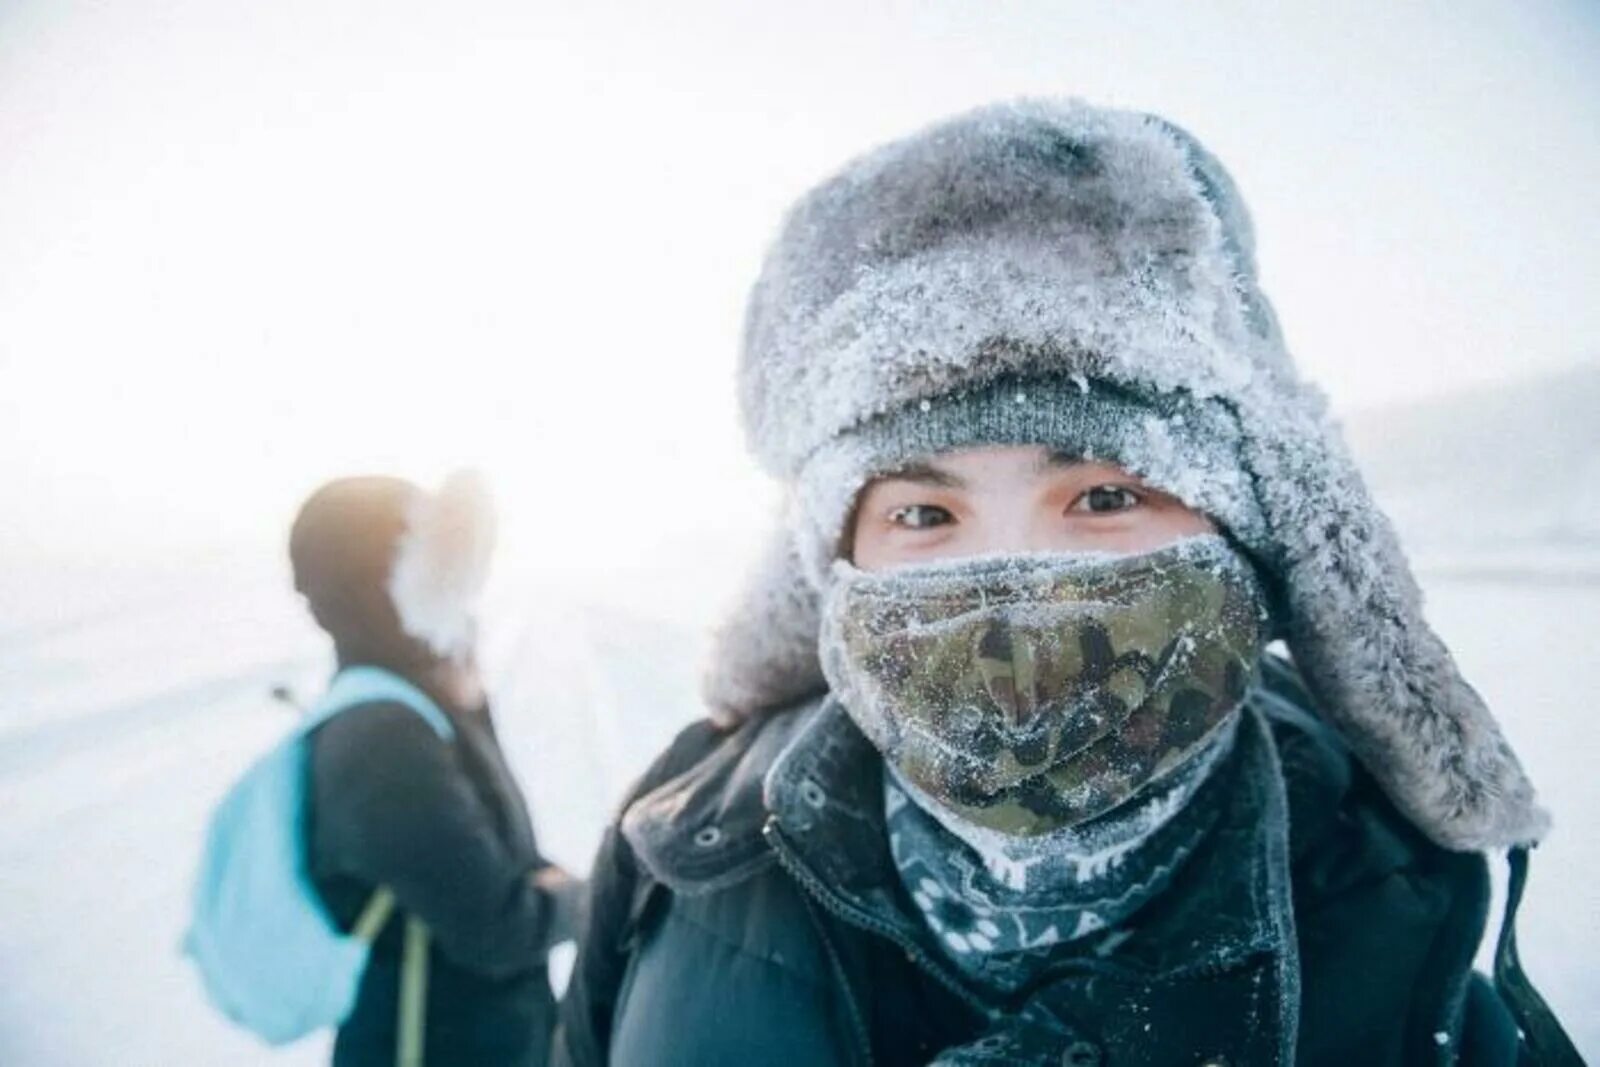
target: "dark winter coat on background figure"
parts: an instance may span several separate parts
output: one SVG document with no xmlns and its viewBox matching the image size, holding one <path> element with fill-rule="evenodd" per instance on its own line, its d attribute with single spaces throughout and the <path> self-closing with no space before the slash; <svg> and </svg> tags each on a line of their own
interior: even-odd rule
<svg viewBox="0 0 1600 1067">
<path fill-rule="evenodd" d="M 1234 777 L 1220 822 L 1168 889 L 1125 924 L 1067 948 L 1042 978 L 1011 998 L 976 988 L 949 965 L 899 883 L 885 840 L 881 758 L 831 698 L 756 720 L 726 734 L 705 722 L 686 729 L 640 784 L 618 825 L 607 834 L 593 873 L 590 920 L 556 1040 L 555 1063 L 625 1067 L 872 1064 L 889 1067 L 944 1063 L 1122 1065 L 1297 1063 L 1306 1067 L 1517 1063 L 1517 1032 L 1503 1003 L 1471 965 L 1487 920 L 1488 878 L 1483 856 L 1439 849 L 1399 815 L 1333 731 L 1309 713 L 1310 700 L 1289 667 L 1270 660 L 1264 686 L 1252 693 L 1227 773 Z"/>
<path fill-rule="evenodd" d="M 343 711 L 313 734 L 310 843 L 313 877 L 333 916 L 348 930 L 379 885 L 393 889 L 399 907 L 375 944 L 355 1009 L 337 1034 L 335 1067 L 391 1067 L 395 1059 L 404 919 L 413 914 L 432 931 L 427 988 L 425 1063 L 432 1065 L 495 1065 L 531 1067 L 545 1063 L 555 1010 L 545 963 L 554 912 L 549 898 L 529 877 L 548 863 L 541 857 L 524 801 L 502 754 L 487 707 L 460 710 L 442 702 L 455 728 L 455 741 L 443 742 L 416 712 L 395 703 L 371 703 Z"/>
</svg>

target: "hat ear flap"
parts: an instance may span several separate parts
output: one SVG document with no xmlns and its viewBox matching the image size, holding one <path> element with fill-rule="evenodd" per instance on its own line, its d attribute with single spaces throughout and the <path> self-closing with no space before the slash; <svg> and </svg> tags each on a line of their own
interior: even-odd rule
<svg viewBox="0 0 1600 1067">
<path fill-rule="evenodd" d="M 1376 506 L 1333 424 L 1308 416 L 1270 438 L 1253 438 L 1246 444 L 1257 494 L 1278 552 L 1289 650 L 1315 692 L 1321 713 L 1334 724 L 1398 808 L 1440 846 L 1465 852 L 1534 842 L 1548 830 L 1548 815 L 1537 805 L 1532 786 L 1490 712 L 1459 671 L 1446 647 L 1424 619 L 1421 595 L 1390 522 Z M 1245 417 L 1244 426 L 1273 425 L 1272 421 Z"/>
<path fill-rule="evenodd" d="M 473 609 L 486 580 L 497 532 L 496 518 L 488 488 L 481 475 L 471 471 L 459 471 L 448 476 L 435 494 L 419 493 L 408 511 L 405 530 L 397 546 L 389 581 L 389 592 L 403 629 L 442 656 L 454 656 L 465 650 L 472 641 Z"/>
<path fill-rule="evenodd" d="M 793 539 L 785 524 L 778 524 L 726 618 L 713 637 L 710 662 L 703 678 L 702 691 L 713 720 L 728 726 L 826 691 L 818 654 L 820 599 L 817 589 L 808 581 Z"/>
</svg>

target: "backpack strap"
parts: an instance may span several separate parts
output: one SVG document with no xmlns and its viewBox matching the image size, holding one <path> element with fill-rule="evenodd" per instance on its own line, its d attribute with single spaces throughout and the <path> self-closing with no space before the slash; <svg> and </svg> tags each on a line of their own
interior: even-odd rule
<svg viewBox="0 0 1600 1067">
<path fill-rule="evenodd" d="M 350 936 L 369 945 L 375 942 L 394 910 L 396 902 L 393 891 L 386 886 L 381 886 L 372 894 L 351 930 Z"/>
<path fill-rule="evenodd" d="M 392 671 L 368 665 L 360 665 L 340 670 L 324 695 L 302 720 L 300 727 L 301 733 L 308 733 L 342 711 L 365 703 L 388 702 L 401 704 L 418 714 L 444 741 L 454 739 L 454 728 L 445 712 L 420 688 Z"/>
<path fill-rule="evenodd" d="M 426 925 L 414 917 L 408 917 L 406 924 L 403 944 L 396 1045 L 396 1067 L 423 1067 L 424 1055 L 430 933 Z M 392 890 L 385 885 L 374 892 L 353 927 L 351 936 L 370 944 L 375 941 L 395 909 L 396 901 Z"/>
<path fill-rule="evenodd" d="M 446 713 L 418 687 L 392 671 L 363 665 L 341 669 L 321 701 L 303 719 L 301 730 L 307 733 L 346 709 L 370 702 L 396 702 L 414 711 L 446 742 L 453 740 L 455 731 Z M 430 936 L 427 926 L 420 920 L 408 915 L 404 933 L 396 1042 L 396 1067 L 423 1067 Z M 352 929 L 352 936 L 370 943 L 375 941 L 398 906 L 392 889 L 381 885 L 370 897 Z"/>
<path fill-rule="evenodd" d="M 396 1056 L 396 1067 L 422 1067 L 424 1056 L 430 932 L 428 927 L 417 918 L 407 918 L 402 961 Z"/>
<path fill-rule="evenodd" d="M 1510 871 L 1505 909 L 1497 942 L 1494 960 L 1494 981 L 1496 989 L 1514 1016 L 1534 1061 L 1544 1067 L 1582 1066 L 1584 1062 L 1553 1012 L 1532 984 L 1521 964 L 1516 945 L 1515 920 L 1526 883 L 1528 868 L 1528 848 L 1512 848 L 1508 856 Z"/>
</svg>

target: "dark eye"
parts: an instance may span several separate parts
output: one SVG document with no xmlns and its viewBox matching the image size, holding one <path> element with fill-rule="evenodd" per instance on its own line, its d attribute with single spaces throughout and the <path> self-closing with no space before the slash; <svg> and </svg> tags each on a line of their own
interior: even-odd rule
<svg viewBox="0 0 1600 1067">
<path fill-rule="evenodd" d="M 899 508 L 892 512 L 889 517 L 894 525 L 910 529 L 927 529 L 944 525 L 954 520 L 948 509 L 935 505 L 915 504 Z"/>
<path fill-rule="evenodd" d="M 1069 510 L 1081 512 L 1100 513 L 1110 513 L 1128 510 L 1138 505 L 1141 501 L 1141 497 L 1133 491 L 1123 486 L 1108 484 L 1093 487 L 1076 499 Z"/>
</svg>

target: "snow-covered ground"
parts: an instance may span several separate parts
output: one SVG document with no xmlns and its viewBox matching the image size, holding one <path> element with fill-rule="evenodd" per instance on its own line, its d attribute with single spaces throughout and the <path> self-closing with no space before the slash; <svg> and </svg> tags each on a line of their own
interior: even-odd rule
<svg viewBox="0 0 1600 1067">
<path fill-rule="evenodd" d="M 200 834 L 211 804 L 239 771 L 286 727 L 290 712 L 267 696 L 275 683 L 312 693 L 326 670 L 325 651 L 291 594 L 277 558 L 0 569 L 0 1028 L 0 1063 L 13 1067 L 324 1062 L 324 1041 L 270 1054 L 211 1012 L 177 951 Z M 1554 835 L 1537 852 L 1520 930 L 1524 961 L 1587 1055 L 1600 1061 L 1600 773 L 1600 718 L 1592 708 L 1600 688 L 1600 548 L 1595 430 L 1594 375 L 1547 387 L 1356 422 L 1352 433 L 1416 553 L 1432 616 L 1470 678 L 1495 708 L 1557 819 Z M 653 564 L 635 578 L 502 581 L 490 606 L 486 655 L 506 747 L 527 788 L 544 843 L 555 858 L 583 869 L 620 792 L 680 724 L 693 717 L 703 624 L 732 579 L 722 555 L 705 551 L 690 568 Z M 1564 407 L 1541 398 L 1581 397 Z"/>
<path fill-rule="evenodd" d="M 201 830 L 211 805 L 246 764 L 284 730 L 292 713 L 268 694 L 277 683 L 311 694 L 327 672 L 326 653 L 271 561 L 259 566 L 219 561 L 178 570 L 42 572 L 0 577 L 0 601 L 7 605 L 0 643 L 0 952 L 0 1065 L 311 1064 L 327 1060 L 322 1040 L 272 1054 L 212 1014 L 178 949 Z M 626 784 L 691 714 L 697 651 L 687 627 L 603 607 L 555 603 L 535 589 L 526 608 L 502 619 L 491 659 L 505 744 L 527 787 L 548 852 L 574 867 L 585 868 L 607 813 Z"/>
</svg>

